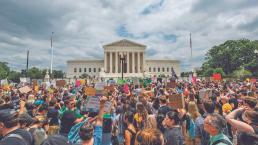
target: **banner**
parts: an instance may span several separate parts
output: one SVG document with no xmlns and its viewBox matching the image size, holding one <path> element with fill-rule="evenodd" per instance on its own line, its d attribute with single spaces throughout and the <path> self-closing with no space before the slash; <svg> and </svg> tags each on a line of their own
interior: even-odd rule
<svg viewBox="0 0 258 145">
<path fill-rule="evenodd" d="M 173 109 L 184 108 L 185 104 L 185 102 L 183 96 L 180 94 L 173 94 L 169 96 L 169 103 L 168 103 Z"/>
</svg>

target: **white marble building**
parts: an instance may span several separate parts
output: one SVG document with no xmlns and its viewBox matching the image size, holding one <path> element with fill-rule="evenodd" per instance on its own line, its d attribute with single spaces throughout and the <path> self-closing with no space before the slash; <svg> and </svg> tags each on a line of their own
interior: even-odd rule
<svg viewBox="0 0 258 145">
<path fill-rule="evenodd" d="M 83 74 L 87 74 L 93 77 L 101 77 L 114 78 L 121 77 L 122 71 L 122 63 L 121 58 L 125 57 L 124 62 L 124 77 L 144 77 L 156 75 L 160 75 L 171 76 L 172 74 L 172 68 L 179 77 L 180 75 L 180 66 L 179 68 L 180 62 L 177 60 L 170 60 L 166 59 L 158 60 L 149 60 L 145 58 L 146 45 L 139 44 L 125 39 L 119 41 L 108 44 L 103 46 L 104 50 L 104 60 L 94 60 L 90 59 L 80 60 L 71 60 L 67 61 L 68 68 L 67 69 L 67 78 L 79 78 Z"/>
</svg>

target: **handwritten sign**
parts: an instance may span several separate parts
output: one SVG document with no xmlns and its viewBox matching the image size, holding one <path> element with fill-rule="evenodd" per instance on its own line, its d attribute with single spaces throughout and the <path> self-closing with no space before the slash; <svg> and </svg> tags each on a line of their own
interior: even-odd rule
<svg viewBox="0 0 258 145">
<path fill-rule="evenodd" d="M 180 94 L 173 94 L 169 96 L 169 104 L 172 108 L 176 109 L 180 108 L 184 108 L 185 105 L 183 96 Z"/>
<path fill-rule="evenodd" d="M 96 89 L 91 87 L 87 87 L 85 90 L 85 94 L 88 96 L 95 96 L 96 94 Z"/>
<path fill-rule="evenodd" d="M 31 88 L 27 86 L 21 88 L 18 90 L 22 93 L 27 93 L 31 91 Z"/>
<path fill-rule="evenodd" d="M 66 85 L 66 81 L 64 80 L 56 80 L 56 86 L 59 87 L 64 87 Z"/>
<path fill-rule="evenodd" d="M 100 104 L 100 97 L 96 96 L 91 96 L 93 97 L 87 97 L 87 100 L 85 101 L 86 111 L 95 112 L 97 112 L 99 110 Z M 106 112 L 110 112 L 112 106 L 112 102 L 106 102 L 104 107 L 104 111 Z"/>
<path fill-rule="evenodd" d="M 175 88 L 177 85 L 178 84 L 174 81 L 170 81 L 172 82 L 167 83 L 167 88 Z"/>
</svg>

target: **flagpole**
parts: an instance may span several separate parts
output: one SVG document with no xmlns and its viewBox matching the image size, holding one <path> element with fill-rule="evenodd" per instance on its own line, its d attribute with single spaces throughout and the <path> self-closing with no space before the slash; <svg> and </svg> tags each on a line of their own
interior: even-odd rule
<svg viewBox="0 0 258 145">
<path fill-rule="evenodd" d="M 54 54 L 53 47 L 53 36 L 54 32 L 52 32 L 51 35 L 51 60 L 50 73 L 50 78 L 52 77 L 52 73 L 53 69 L 52 71 L 53 67 L 53 52 Z"/>
<path fill-rule="evenodd" d="M 27 51 L 27 56 L 26 69 L 26 79 L 28 76 L 28 71 L 29 59 L 29 48 Z"/>
</svg>

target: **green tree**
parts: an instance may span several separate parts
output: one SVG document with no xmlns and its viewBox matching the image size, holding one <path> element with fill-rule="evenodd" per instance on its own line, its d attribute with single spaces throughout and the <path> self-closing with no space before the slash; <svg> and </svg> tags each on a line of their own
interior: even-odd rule
<svg viewBox="0 0 258 145">
<path fill-rule="evenodd" d="M 12 82 L 19 83 L 21 75 L 21 73 L 20 72 L 12 71 L 11 71 L 8 76 L 8 79 L 12 81 Z"/>
<path fill-rule="evenodd" d="M 30 77 L 32 79 L 42 79 L 45 77 L 42 75 L 42 71 L 39 69 L 35 67 L 33 67 L 29 69 L 28 72 L 28 77 Z"/>
<path fill-rule="evenodd" d="M 218 68 L 222 68 L 223 72 L 228 75 L 232 73 L 236 70 L 241 66 L 243 66 L 249 64 L 249 65 L 245 67 L 248 69 L 254 69 L 250 71 L 256 71 L 258 64 L 256 64 L 256 54 L 254 53 L 255 49 L 258 49 L 258 42 L 256 41 L 251 41 L 247 39 L 242 39 L 238 40 L 229 40 L 224 43 L 217 46 L 212 47 L 207 53 L 205 59 L 205 61 L 202 66 L 203 70 L 207 70 L 209 68 L 214 68 L 212 69 Z"/>
<path fill-rule="evenodd" d="M 10 71 L 10 67 L 9 69 L 8 64 L 7 62 L 0 62 L 0 79 L 6 79 L 7 78 Z"/>
</svg>

